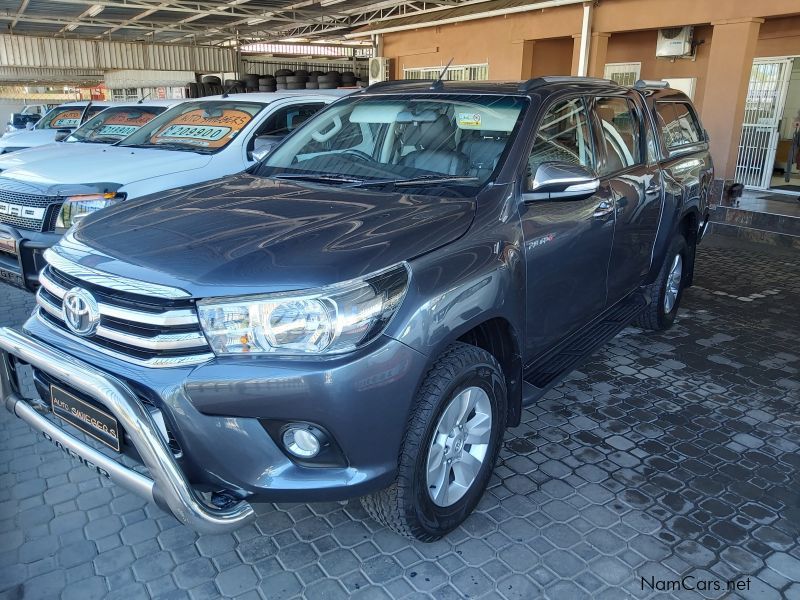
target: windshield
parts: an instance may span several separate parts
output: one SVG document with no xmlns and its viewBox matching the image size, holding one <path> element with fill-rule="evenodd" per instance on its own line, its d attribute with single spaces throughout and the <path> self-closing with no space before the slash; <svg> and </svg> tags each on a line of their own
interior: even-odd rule
<svg viewBox="0 0 800 600">
<path fill-rule="evenodd" d="M 75 129 L 80 125 L 82 116 L 85 106 L 61 106 L 53 109 L 37 122 L 34 129 Z"/>
<path fill-rule="evenodd" d="M 69 142 L 102 143 L 114 143 L 125 138 L 166 110 L 166 106 L 138 106 L 114 107 L 106 109 L 87 121 L 70 135 L 65 141 Z"/>
<path fill-rule="evenodd" d="M 482 185 L 493 174 L 518 127 L 527 99 L 519 96 L 417 94 L 347 98 L 315 116 L 269 155 L 259 168 L 258 174 L 269 177 L 303 179 L 332 183 L 338 182 L 359 185 L 403 185 L 416 182 L 457 181 L 470 185 Z"/>
<path fill-rule="evenodd" d="M 147 124 L 121 142 L 121 146 L 156 148 L 204 153 L 215 153 L 227 146 L 253 119 L 267 104 L 246 101 L 230 100 L 186 102 L 170 109 Z"/>
</svg>

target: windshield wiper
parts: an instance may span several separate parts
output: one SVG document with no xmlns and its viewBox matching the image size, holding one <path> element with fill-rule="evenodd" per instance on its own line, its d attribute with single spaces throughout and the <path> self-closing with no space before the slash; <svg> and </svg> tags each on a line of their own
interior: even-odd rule
<svg viewBox="0 0 800 600">
<path fill-rule="evenodd" d="M 131 148 L 154 149 L 184 151 L 194 152 L 202 154 L 209 153 L 210 149 L 201 147 L 193 146 L 188 144 L 170 143 L 163 143 L 161 144 L 123 144 L 119 146 L 124 147 Z"/>
<path fill-rule="evenodd" d="M 299 180 L 310 181 L 314 182 L 333 183 L 359 184 L 363 183 L 363 180 L 344 176 L 319 174 L 298 174 L 281 173 L 268 176 L 276 179 Z"/>
<path fill-rule="evenodd" d="M 455 181 L 478 181 L 479 179 L 473 176 L 459 176 L 437 175 L 425 175 L 420 177 L 397 179 L 373 180 L 363 181 L 355 187 L 379 186 L 383 185 L 410 186 L 419 183 L 423 183 L 428 184 Z"/>
</svg>

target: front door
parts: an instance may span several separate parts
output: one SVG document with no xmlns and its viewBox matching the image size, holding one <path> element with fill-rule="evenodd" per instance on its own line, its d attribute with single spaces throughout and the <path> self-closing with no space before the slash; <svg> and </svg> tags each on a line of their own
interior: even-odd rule
<svg viewBox="0 0 800 600">
<path fill-rule="evenodd" d="M 527 276 L 526 324 L 526 355 L 534 358 L 549 350 L 558 342 L 600 314 L 606 305 L 606 282 L 614 229 L 614 197 L 610 186 L 603 184 L 597 194 L 583 200 L 541 200 L 526 202 L 521 206 Z M 594 145 L 585 102 L 581 97 L 556 102 L 545 113 L 538 129 L 528 160 L 528 173 L 534 175 L 539 165 L 546 162 L 569 162 L 596 169 Z"/>
</svg>

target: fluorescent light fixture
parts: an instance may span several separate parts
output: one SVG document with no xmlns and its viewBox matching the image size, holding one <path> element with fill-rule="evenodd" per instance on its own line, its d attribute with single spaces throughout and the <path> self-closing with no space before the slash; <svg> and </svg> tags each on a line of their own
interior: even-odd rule
<svg viewBox="0 0 800 600">
<path fill-rule="evenodd" d="M 263 23 L 268 20 L 265 18 L 252 18 L 247 21 L 247 25 L 256 25 L 258 24 Z"/>
<path fill-rule="evenodd" d="M 78 26 L 78 24 L 76 23 L 70 23 L 64 28 L 69 31 L 74 31 Z"/>
<path fill-rule="evenodd" d="M 94 17 L 96 16 L 104 10 L 104 5 L 98 4 L 91 6 L 87 13 L 89 17 Z"/>
<path fill-rule="evenodd" d="M 337 4 L 339 4 L 345 1 L 346 0 L 321 0 L 320 2 L 320 6 L 325 7 Z"/>
</svg>

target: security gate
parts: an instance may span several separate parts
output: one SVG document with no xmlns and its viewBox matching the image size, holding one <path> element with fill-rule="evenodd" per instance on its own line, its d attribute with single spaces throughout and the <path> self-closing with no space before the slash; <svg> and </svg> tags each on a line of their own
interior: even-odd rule
<svg viewBox="0 0 800 600">
<path fill-rule="evenodd" d="M 792 58 L 773 58 L 771 59 L 757 59 L 753 63 L 746 101 L 742 133 L 734 179 L 748 187 L 766 190 L 770 185 L 779 136 L 779 126 L 783 111 L 792 69 Z"/>
</svg>

